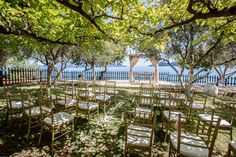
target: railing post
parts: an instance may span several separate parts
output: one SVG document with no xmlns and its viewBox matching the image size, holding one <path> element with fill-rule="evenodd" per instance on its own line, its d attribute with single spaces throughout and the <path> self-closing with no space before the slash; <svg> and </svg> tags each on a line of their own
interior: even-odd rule
<svg viewBox="0 0 236 157">
<path fill-rule="evenodd" d="M 3 70 L 1 66 L 0 71 L 0 87 L 3 87 Z"/>
<path fill-rule="evenodd" d="M 42 82 L 42 70 L 39 70 L 39 81 Z"/>
</svg>

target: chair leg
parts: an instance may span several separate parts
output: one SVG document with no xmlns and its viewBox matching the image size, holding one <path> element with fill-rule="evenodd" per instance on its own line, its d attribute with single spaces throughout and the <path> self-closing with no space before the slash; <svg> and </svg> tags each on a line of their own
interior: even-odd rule
<svg viewBox="0 0 236 157">
<path fill-rule="evenodd" d="M 171 157 L 171 143 L 169 146 L 169 157 Z"/>
<path fill-rule="evenodd" d="M 13 120 L 12 114 L 11 112 L 9 121 L 9 125 L 11 128 L 12 122 L 12 118 Z"/>
<path fill-rule="evenodd" d="M 115 105 L 114 103 L 115 107 L 117 103 L 117 99 L 115 94 L 114 99 Z"/>
<path fill-rule="evenodd" d="M 22 127 L 23 121 L 23 117 L 22 115 L 21 120 L 19 128 L 19 130 L 20 132 Z"/>
<path fill-rule="evenodd" d="M 40 135 L 38 143 L 38 145 L 40 145 L 42 136 L 43 130 L 43 124 L 41 124 Z"/>
<path fill-rule="evenodd" d="M 149 156 L 152 157 L 153 156 L 152 151 L 152 149 L 150 149 L 149 152 Z"/>
<path fill-rule="evenodd" d="M 230 141 L 234 140 L 233 139 L 232 134 L 232 128 L 230 128 Z"/>
<path fill-rule="evenodd" d="M 52 157 L 54 154 L 54 139 L 55 141 L 54 136 L 54 128 L 52 126 L 52 138 L 51 147 L 51 151 Z"/>
<path fill-rule="evenodd" d="M 6 117 L 5 121 L 5 125 L 6 127 L 8 122 L 9 116 L 9 110 L 7 109 Z"/>
<path fill-rule="evenodd" d="M 125 144 L 124 155 L 126 157 L 127 155 L 127 151 L 128 147 L 127 149 L 127 144 Z"/>
<path fill-rule="evenodd" d="M 231 151 L 230 144 L 228 144 L 228 150 L 227 157 L 230 157 L 231 155 Z"/>
<path fill-rule="evenodd" d="M 164 137 L 164 142 L 166 142 L 169 130 L 169 124 L 165 124 L 167 125 L 166 130 L 165 139 Z"/>
<path fill-rule="evenodd" d="M 28 127 L 27 136 L 27 140 L 29 138 L 31 127 L 31 118 L 29 118 L 28 123 Z"/>
<path fill-rule="evenodd" d="M 104 101 L 103 105 L 104 109 L 104 115 L 106 115 L 106 106 Z"/>
<path fill-rule="evenodd" d="M 74 126 L 75 124 L 73 119 L 72 126 L 72 139 L 74 140 L 75 139 L 74 130 Z"/>
</svg>

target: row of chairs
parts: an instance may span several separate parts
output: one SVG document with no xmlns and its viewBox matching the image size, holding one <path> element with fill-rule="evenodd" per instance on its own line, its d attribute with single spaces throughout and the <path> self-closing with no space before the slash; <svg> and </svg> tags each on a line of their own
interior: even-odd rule
<svg viewBox="0 0 236 157">
<path fill-rule="evenodd" d="M 181 122 L 182 124 L 186 124 L 187 128 L 193 128 L 193 124 L 197 122 L 197 128 L 202 128 L 196 130 L 201 130 L 202 133 L 206 132 L 210 130 L 216 130 L 216 133 L 221 133 L 229 135 L 229 139 L 232 140 L 232 136 L 233 124 L 235 117 L 236 112 L 236 108 L 232 102 L 229 106 L 222 101 L 213 100 L 214 109 L 213 107 L 210 112 L 206 112 L 206 104 L 209 99 L 207 96 L 199 96 L 201 97 L 194 96 L 195 99 L 190 99 L 184 98 L 180 90 L 173 90 L 173 94 L 169 89 L 164 91 L 159 91 L 156 97 L 153 86 L 143 86 L 141 85 L 139 89 L 139 93 L 135 95 L 135 107 L 134 111 L 137 112 L 136 115 L 137 117 L 145 119 L 152 119 L 152 117 L 148 117 L 148 114 L 153 114 L 155 111 L 153 106 L 160 106 L 155 108 L 156 109 L 160 109 L 162 120 L 162 125 L 166 131 L 166 135 L 165 140 L 169 133 L 175 130 L 174 126 L 178 123 L 176 122 Z M 209 155 L 210 157 L 212 152 L 213 146 L 208 144 Z M 214 138 L 209 136 L 214 134 L 207 133 L 204 135 L 208 135 L 208 138 Z M 220 119 L 219 125 L 216 121 Z M 214 139 L 212 142 L 214 146 Z M 232 148 L 232 145 L 228 148 Z M 171 149 L 170 152 L 171 155 Z"/>
<path fill-rule="evenodd" d="M 99 113 L 100 105 L 104 105 L 104 109 L 105 107 L 106 103 L 112 96 L 116 99 L 117 92 L 116 89 L 114 91 L 108 88 L 112 87 L 107 84 L 103 86 L 99 86 L 92 84 L 92 87 L 86 84 L 82 87 L 73 88 L 69 89 L 69 86 L 57 86 L 52 88 L 50 93 L 48 88 L 44 86 L 41 87 L 36 97 L 32 97 L 30 92 L 23 89 L 19 89 L 18 92 L 11 92 L 9 88 L 5 86 L 4 90 L 7 106 L 7 117 L 6 119 L 10 118 L 9 122 L 11 127 L 12 120 L 14 115 L 20 118 L 21 116 L 21 121 L 20 128 L 25 120 L 28 124 L 27 139 L 29 138 L 31 128 L 40 125 L 41 127 L 40 131 L 39 144 L 41 143 L 42 135 L 44 130 L 51 131 L 52 135 L 51 150 L 52 155 L 53 153 L 54 141 L 64 135 L 70 132 L 74 132 L 74 117 L 78 117 L 79 113 L 83 114 L 89 119 L 93 115 Z M 58 130 L 60 130 L 60 134 L 58 134 Z M 16 101 L 11 100 L 15 99 Z M 92 90 L 88 89 L 91 88 Z"/>
<path fill-rule="evenodd" d="M 93 84 L 87 83 L 83 83 L 82 85 L 72 86 L 59 87 L 57 86 L 53 89 L 54 93 L 58 93 L 56 95 L 60 95 L 60 97 L 58 96 L 55 99 L 55 104 L 59 105 L 62 108 L 67 110 L 71 109 L 75 109 L 77 106 L 79 110 L 91 112 L 95 109 L 98 109 L 99 105 L 104 107 L 104 114 L 106 109 L 107 104 L 112 104 L 110 103 L 116 104 L 118 92 L 116 88 L 116 82 L 114 81 L 106 81 L 105 84 L 91 83 Z M 82 102 L 80 103 L 77 105 L 77 102 Z"/>
<path fill-rule="evenodd" d="M 27 140 L 29 137 L 31 128 L 40 125 L 41 129 L 40 130 L 40 135 L 38 143 L 40 145 L 43 134 L 43 130 L 45 130 L 50 131 L 52 135 L 51 146 L 51 152 L 53 155 L 54 151 L 54 144 L 55 140 L 61 137 L 61 136 L 70 133 L 71 131 L 73 136 L 74 134 L 74 116 L 66 112 L 55 112 L 51 106 L 52 105 L 50 99 L 48 99 L 48 95 L 41 88 L 40 91 L 36 93 L 37 95 L 35 99 L 32 99 L 32 97 L 30 93 L 23 89 L 19 89 L 20 93 L 13 94 L 13 92 L 11 92 L 9 88 L 5 87 L 4 90 L 5 95 L 7 104 L 7 112 L 11 118 L 10 121 L 10 126 L 12 122 L 13 115 L 17 115 L 20 119 L 21 117 L 20 129 L 22 126 L 23 121 L 26 121 L 28 125 L 27 134 Z M 14 95 L 20 95 L 21 99 L 17 101 L 18 100 L 14 101 L 11 99 L 15 99 Z M 64 128 L 66 129 L 61 129 Z"/>
</svg>

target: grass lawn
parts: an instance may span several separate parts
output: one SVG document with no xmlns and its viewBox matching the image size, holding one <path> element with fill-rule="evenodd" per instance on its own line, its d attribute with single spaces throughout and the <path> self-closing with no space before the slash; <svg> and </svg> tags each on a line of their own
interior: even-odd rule
<svg viewBox="0 0 236 157">
<path fill-rule="evenodd" d="M 56 141 L 55 148 L 55 156 L 123 156 L 124 138 L 124 123 L 121 115 L 125 108 L 133 109 L 132 98 L 133 92 L 137 92 L 133 89 L 120 88 L 119 91 L 118 102 L 116 106 L 109 109 L 106 116 L 100 112 L 100 115 L 95 117 L 88 122 L 87 120 L 81 117 L 77 117 L 77 123 L 75 127 L 75 140 L 72 140 L 70 134 L 67 135 Z M 26 136 L 27 126 L 28 125 L 24 124 L 20 130 L 19 127 L 20 119 L 15 119 L 11 128 L 8 126 L 4 126 L 6 111 L 6 106 L 3 94 L 3 90 L 1 87 L 0 90 L 0 156 L 49 156 L 50 148 L 50 133 L 44 132 L 41 145 L 37 145 L 40 132 L 40 126 L 32 129 L 30 137 L 27 142 Z M 155 142 L 153 151 L 155 156 L 168 156 L 168 148 L 169 146 L 168 141 L 164 143 L 164 138 L 165 132 L 160 128 L 156 130 L 155 137 Z M 219 134 L 215 145 L 214 156 L 217 156 L 221 157 L 226 155 L 227 151 L 228 139 L 223 136 L 224 135 Z M 40 86 L 24 86 L 22 87 L 33 91 L 37 90 Z M 159 116 L 157 125 L 160 126 L 161 122 Z M 233 133 L 236 140 L 236 131 L 234 126 L 234 131 Z M 130 155 L 134 157 L 138 155 Z"/>
</svg>

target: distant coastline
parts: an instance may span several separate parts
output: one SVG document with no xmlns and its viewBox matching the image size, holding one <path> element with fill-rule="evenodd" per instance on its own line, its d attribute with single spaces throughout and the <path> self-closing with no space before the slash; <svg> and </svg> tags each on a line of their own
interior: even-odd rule
<svg viewBox="0 0 236 157">
<path fill-rule="evenodd" d="M 73 69 L 80 68 L 85 68 L 85 66 L 83 65 L 77 66 L 79 65 L 71 64 L 70 63 L 68 64 L 66 69 L 70 69 L 75 68 Z M 121 67 L 129 67 L 129 66 L 121 64 L 122 63 L 117 63 L 119 64 L 111 64 L 107 66 L 110 67 L 118 67 L 116 68 Z M 170 66 L 169 64 L 163 61 L 162 61 L 157 65 L 162 66 Z M 174 66 L 178 66 L 176 62 L 171 62 L 173 63 L 169 63 Z M 40 67 L 42 68 L 40 69 L 45 69 L 48 67 L 44 65 Z M 153 67 L 153 65 L 148 65 L 145 67 Z M 59 64 L 55 66 L 59 67 L 57 68 L 60 68 L 60 64 Z M 98 68 L 102 68 L 101 66 L 97 66 L 99 67 L 95 67 Z M 146 66 L 141 66 L 144 67 Z"/>
</svg>

